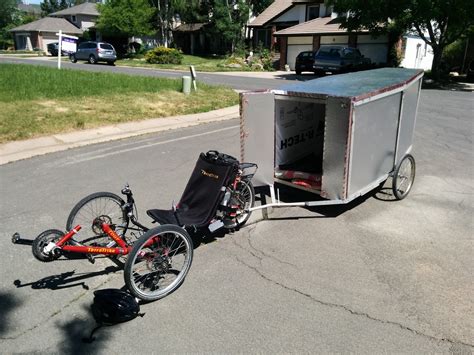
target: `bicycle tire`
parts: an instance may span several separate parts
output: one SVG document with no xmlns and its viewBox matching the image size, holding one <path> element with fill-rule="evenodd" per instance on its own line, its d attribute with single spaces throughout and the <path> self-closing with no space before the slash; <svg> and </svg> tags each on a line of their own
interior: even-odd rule
<svg viewBox="0 0 474 355">
<path fill-rule="evenodd" d="M 189 235 L 185 229 L 174 225 L 164 225 L 151 229 L 138 239 L 128 257 L 124 267 L 124 280 L 127 287 L 134 296 L 144 301 L 154 301 L 163 298 L 176 290 L 182 283 L 187 275 L 191 266 L 193 255 L 193 243 Z M 166 279 L 170 274 L 176 277 L 167 285 L 163 286 L 158 283 Z M 174 268 L 182 264 L 180 271 Z"/>
<path fill-rule="evenodd" d="M 414 157 L 410 154 L 406 154 L 402 159 L 396 168 L 393 175 L 392 186 L 392 190 L 394 195 L 397 200 L 401 200 L 405 198 L 409 193 L 412 189 L 416 174 L 416 165 Z"/>
<path fill-rule="evenodd" d="M 115 227 L 115 232 L 123 239 L 128 228 L 129 220 L 126 212 L 121 208 L 125 203 L 121 197 L 115 194 L 108 192 L 96 192 L 85 197 L 76 204 L 71 211 L 68 217 L 66 225 L 66 230 L 70 230 L 79 224 L 82 228 L 80 232 L 74 236 L 74 240 L 82 245 L 91 246 L 105 246 L 113 242 L 110 238 L 94 225 L 94 221 L 98 218 Z"/>
<path fill-rule="evenodd" d="M 43 249 L 51 242 L 56 242 L 60 240 L 64 235 L 62 231 L 54 229 L 50 229 L 45 231 L 44 231 L 37 236 L 33 241 L 32 246 L 32 253 L 36 259 L 42 262 L 50 262 L 59 258 L 61 254 L 50 253 L 46 254 Z"/>
<path fill-rule="evenodd" d="M 251 212 L 244 213 L 243 211 L 254 206 L 255 202 L 255 191 L 252 183 L 249 181 L 242 180 L 237 187 L 231 198 L 230 205 L 237 205 L 242 207 L 237 210 L 237 214 L 241 215 L 232 220 L 232 223 L 224 223 L 224 227 L 227 229 L 238 229 L 242 227 L 247 222 L 251 215 Z"/>
</svg>

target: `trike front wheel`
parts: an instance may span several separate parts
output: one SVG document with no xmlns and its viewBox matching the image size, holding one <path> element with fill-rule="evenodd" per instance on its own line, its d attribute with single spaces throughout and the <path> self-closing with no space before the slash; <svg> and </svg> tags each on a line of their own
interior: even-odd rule
<svg viewBox="0 0 474 355">
<path fill-rule="evenodd" d="M 32 244 L 32 252 L 35 258 L 40 261 L 45 262 L 49 262 L 59 258 L 60 254 L 56 250 L 52 250 L 49 252 L 45 252 L 45 247 L 49 245 L 50 241 L 55 243 L 59 241 L 64 235 L 62 231 L 54 229 L 50 229 L 43 232 L 35 238 Z"/>
<path fill-rule="evenodd" d="M 91 246 L 105 246 L 109 243 L 113 242 L 108 235 L 104 233 L 100 227 L 100 222 L 109 224 L 120 237 L 124 237 L 128 227 L 129 219 L 126 212 L 121 208 L 125 203 L 121 197 L 109 192 L 98 192 L 87 196 L 77 203 L 71 211 L 68 217 L 66 225 L 66 230 L 70 230 L 79 224 L 83 229 L 73 238 L 78 242 L 84 245 Z"/>
<path fill-rule="evenodd" d="M 193 243 L 188 233 L 183 228 L 173 225 L 164 225 L 151 229 L 138 239 L 128 257 L 124 269 L 124 280 L 126 285 L 132 294 L 142 300 L 147 301 L 152 301 L 160 299 L 175 291 L 183 282 L 191 266 L 193 254 Z"/>
</svg>

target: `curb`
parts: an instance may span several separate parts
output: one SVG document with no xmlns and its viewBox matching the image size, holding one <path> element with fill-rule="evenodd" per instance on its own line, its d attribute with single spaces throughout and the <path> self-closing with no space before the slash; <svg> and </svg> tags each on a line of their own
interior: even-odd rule
<svg viewBox="0 0 474 355">
<path fill-rule="evenodd" d="M 128 138 L 151 133 L 193 126 L 205 123 L 234 119 L 239 117 L 239 105 L 213 111 L 202 113 L 161 118 L 131 122 L 66 133 L 20 141 L 11 142 L 0 145 L 0 165 L 37 156 L 98 143 Z"/>
</svg>

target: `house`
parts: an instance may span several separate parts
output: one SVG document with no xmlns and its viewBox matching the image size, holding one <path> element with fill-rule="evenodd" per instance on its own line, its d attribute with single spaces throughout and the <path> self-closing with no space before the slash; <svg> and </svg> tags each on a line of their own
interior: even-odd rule
<svg viewBox="0 0 474 355">
<path fill-rule="evenodd" d="M 88 2 L 65 9 L 51 14 L 47 17 L 32 22 L 9 30 L 14 34 L 15 46 L 16 50 L 31 50 L 37 48 L 47 52 L 47 44 L 58 41 L 56 34 L 60 29 L 65 34 L 78 36 L 82 36 L 85 31 L 92 32 L 91 37 L 96 38 L 95 27 L 99 14 L 96 3 L 89 3 Z"/>
<path fill-rule="evenodd" d="M 255 47 L 260 44 L 266 47 L 278 51 L 279 47 L 278 38 L 274 36 L 275 32 L 321 17 L 325 17 L 331 14 L 331 9 L 325 4 L 324 0 L 275 0 L 269 7 L 264 10 L 261 14 L 248 24 L 248 28 L 252 30 L 253 34 L 253 43 Z"/>
<path fill-rule="evenodd" d="M 44 51 L 47 51 L 47 44 L 59 41 L 56 34 L 60 29 L 65 34 L 77 36 L 81 36 L 84 32 L 63 18 L 46 17 L 41 19 L 40 19 L 21 26 L 16 27 L 10 30 L 14 35 L 15 47 L 18 50 L 32 50 L 37 48 Z"/>
<path fill-rule="evenodd" d="M 253 30 L 253 37 L 254 45 L 259 43 L 280 53 L 280 69 L 284 69 L 287 64 L 293 71 L 296 57 L 302 51 L 315 51 L 324 46 L 337 44 L 358 48 L 365 57 L 370 58 L 372 62 L 381 65 L 387 63 L 390 48 L 393 40 L 387 35 L 381 35 L 375 36 L 367 30 L 349 32 L 345 29 L 340 27 L 341 22 L 336 13 L 332 12 L 332 8 L 323 0 L 276 0 L 271 5 L 247 26 Z M 429 48 L 417 47 L 421 38 L 415 43 L 413 38 L 404 35 L 406 47 L 401 46 L 402 56 L 407 59 L 401 65 L 408 68 L 427 68 L 431 66 L 431 60 L 429 56 L 419 57 L 424 53 L 429 53 Z"/>
<path fill-rule="evenodd" d="M 334 16 L 319 18 L 273 33 L 275 37 L 280 38 L 280 66 L 283 67 L 287 63 L 293 71 L 296 57 L 301 51 L 317 51 L 321 46 L 334 45 L 343 45 L 351 47 L 356 47 L 365 57 L 370 58 L 372 63 L 382 64 L 387 62 L 389 43 L 388 35 L 382 35 L 375 37 L 366 30 L 355 32 L 347 32 L 347 30 L 340 27 L 341 23 L 340 19 Z"/>
<path fill-rule="evenodd" d="M 432 63 L 433 59 L 433 52 L 431 47 L 423 40 L 419 36 L 411 34 L 406 34 L 401 38 L 400 43 L 400 51 L 402 54 L 402 61 L 400 66 L 407 68 L 413 68 L 418 69 L 431 70 Z"/>
<path fill-rule="evenodd" d="M 99 16 L 99 12 L 97 8 L 97 3 L 92 3 L 86 2 L 79 5 L 67 8 L 63 10 L 51 14 L 48 16 L 55 17 L 64 18 L 77 27 L 84 31 L 93 29 L 97 20 Z"/>
<path fill-rule="evenodd" d="M 198 54 L 204 54 L 209 46 L 208 40 L 204 34 L 203 30 L 206 25 L 205 23 L 190 23 L 188 24 L 181 24 L 173 30 L 173 38 L 175 42 L 177 47 L 181 49 L 184 53 L 193 55 Z"/>
</svg>

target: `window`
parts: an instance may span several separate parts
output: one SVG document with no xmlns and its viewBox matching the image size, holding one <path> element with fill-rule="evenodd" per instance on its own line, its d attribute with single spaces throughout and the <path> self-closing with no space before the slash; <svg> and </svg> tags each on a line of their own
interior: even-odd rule
<svg viewBox="0 0 474 355">
<path fill-rule="evenodd" d="M 100 48 L 103 49 L 109 50 L 113 50 L 113 47 L 109 44 L 100 44 Z"/>
<path fill-rule="evenodd" d="M 307 21 L 312 20 L 319 17 L 320 7 L 319 5 L 309 5 L 307 8 Z"/>
<path fill-rule="evenodd" d="M 72 22 L 74 22 L 75 24 L 76 20 L 77 20 L 75 15 L 73 15 L 71 16 Z"/>
<path fill-rule="evenodd" d="M 344 50 L 343 51 L 343 58 L 349 59 L 353 59 L 355 57 L 354 52 L 354 51 L 348 48 Z"/>
</svg>

